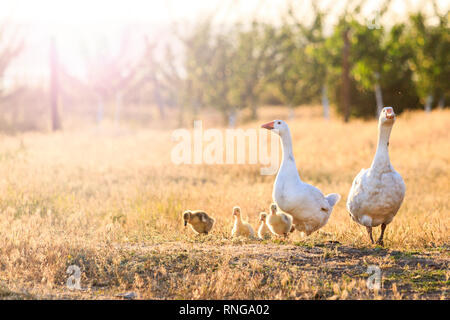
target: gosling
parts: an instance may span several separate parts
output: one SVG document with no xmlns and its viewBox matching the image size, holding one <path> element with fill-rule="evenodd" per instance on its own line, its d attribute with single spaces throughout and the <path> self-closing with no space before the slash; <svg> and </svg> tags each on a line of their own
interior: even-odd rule
<svg viewBox="0 0 450 320">
<path fill-rule="evenodd" d="M 265 212 L 261 212 L 260 215 L 260 225 L 258 231 L 258 235 L 259 239 L 263 240 L 264 239 L 270 237 L 270 231 L 266 223 L 267 215 L 267 213 Z"/>
<path fill-rule="evenodd" d="M 234 221 L 234 225 L 232 231 L 232 236 L 234 237 L 241 236 L 250 237 L 254 237 L 255 233 L 253 229 L 249 223 L 244 221 L 242 221 L 241 214 L 241 209 L 238 207 L 234 207 L 233 210 Z"/>
<path fill-rule="evenodd" d="M 277 212 L 277 206 L 274 202 L 270 208 L 270 213 L 266 220 L 268 227 L 272 233 L 281 236 L 287 237 L 289 233 L 293 231 L 293 220 L 292 216 L 282 212 Z"/>
<path fill-rule="evenodd" d="M 188 210 L 183 213 L 184 227 L 186 227 L 188 223 L 194 232 L 198 234 L 207 234 L 212 228 L 215 222 L 215 220 L 206 213 L 198 210 L 194 211 Z"/>
</svg>

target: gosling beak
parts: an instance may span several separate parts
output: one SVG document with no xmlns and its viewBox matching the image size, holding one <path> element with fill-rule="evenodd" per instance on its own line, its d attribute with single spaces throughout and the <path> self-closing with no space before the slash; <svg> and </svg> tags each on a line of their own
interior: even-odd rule
<svg viewBox="0 0 450 320">
<path fill-rule="evenodd" d="M 264 128 L 270 130 L 274 129 L 274 121 L 273 121 L 266 123 L 261 126 L 261 128 Z"/>
<path fill-rule="evenodd" d="M 184 221 L 184 225 L 186 228 L 187 225 L 187 221 Z"/>
<path fill-rule="evenodd" d="M 391 109 L 387 109 L 386 112 L 386 118 L 389 119 L 394 119 L 395 115 L 394 111 Z"/>
</svg>

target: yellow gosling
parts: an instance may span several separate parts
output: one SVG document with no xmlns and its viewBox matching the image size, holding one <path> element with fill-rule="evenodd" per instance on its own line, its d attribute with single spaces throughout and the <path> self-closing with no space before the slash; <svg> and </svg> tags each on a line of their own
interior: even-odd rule
<svg viewBox="0 0 450 320">
<path fill-rule="evenodd" d="M 266 220 L 266 222 L 271 232 L 274 234 L 287 237 L 288 233 L 292 231 L 293 221 L 292 216 L 282 212 L 277 212 L 277 205 L 273 202 L 270 209 L 270 213 Z"/>
<path fill-rule="evenodd" d="M 253 229 L 249 223 L 244 221 L 242 221 L 241 214 L 241 209 L 238 207 L 234 207 L 233 210 L 234 221 L 234 225 L 232 231 L 232 236 L 235 237 L 239 236 L 250 237 L 254 237 L 255 233 Z"/>
<path fill-rule="evenodd" d="M 267 213 L 265 212 L 261 212 L 260 215 L 260 224 L 258 230 L 258 235 L 259 239 L 263 239 L 270 238 L 270 230 L 267 225 L 266 221 L 267 217 Z"/>
</svg>

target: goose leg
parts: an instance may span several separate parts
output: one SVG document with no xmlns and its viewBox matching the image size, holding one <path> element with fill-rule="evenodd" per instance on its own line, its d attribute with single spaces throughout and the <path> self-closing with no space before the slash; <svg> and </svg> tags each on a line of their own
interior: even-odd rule
<svg viewBox="0 0 450 320">
<path fill-rule="evenodd" d="M 381 233 L 379 239 L 377 240 L 377 244 L 381 245 L 382 246 L 384 245 L 383 240 L 384 233 L 387 225 L 383 223 L 381 226 Z"/>
<path fill-rule="evenodd" d="M 367 231 L 372 244 L 374 243 L 373 237 L 372 234 L 372 227 L 366 226 L 366 229 Z"/>
</svg>

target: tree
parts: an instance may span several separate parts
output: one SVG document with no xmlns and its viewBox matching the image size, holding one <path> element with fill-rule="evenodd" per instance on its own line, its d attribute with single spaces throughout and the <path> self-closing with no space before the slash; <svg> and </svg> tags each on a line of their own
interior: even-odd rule
<svg viewBox="0 0 450 320">
<path fill-rule="evenodd" d="M 331 35 L 326 38 L 323 53 L 323 60 L 327 67 L 327 75 L 328 83 L 338 110 L 348 120 L 350 116 L 361 117 L 374 117 L 385 103 L 395 107 L 396 113 L 408 108 L 416 108 L 418 104 L 416 89 L 412 80 L 413 74 L 409 63 L 412 56 L 412 50 L 405 32 L 405 24 L 401 23 L 394 25 L 388 32 L 381 24 L 374 28 L 369 28 L 367 21 L 357 19 L 355 14 L 356 10 L 352 15 L 342 16 Z M 350 102 L 343 103 L 343 59 L 344 37 L 342 37 L 348 29 L 349 54 L 348 59 L 348 95 Z M 388 8 L 388 1 L 379 9 L 378 18 L 382 17 Z M 349 106 L 348 110 L 345 105 Z"/>
<path fill-rule="evenodd" d="M 129 88 L 133 81 L 137 71 L 138 67 L 127 54 L 128 42 L 128 38 L 126 35 L 121 39 L 118 50 L 113 50 L 105 37 L 97 47 L 90 51 L 86 48 L 85 53 L 85 57 L 87 74 L 86 79 L 87 87 L 91 88 L 92 92 L 96 97 L 98 102 L 97 109 L 97 119 L 98 123 L 102 122 L 105 104 L 110 103 L 114 104 L 114 121 L 118 124 L 120 120 L 120 116 L 122 105 L 122 96 Z"/>
<path fill-rule="evenodd" d="M 279 29 L 276 35 L 273 45 L 276 47 L 277 53 L 274 60 L 275 66 L 270 76 L 270 80 L 276 87 L 280 94 L 281 101 L 287 106 L 291 108 L 303 102 L 305 95 L 303 91 L 305 88 L 305 83 L 302 83 L 305 78 L 302 68 L 305 64 L 304 44 L 299 38 L 291 24 L 285 23 Z"/>
<path fill-rule="evenodd" d="M 156 51 L 159 45 L 158 41 L 150 41 L 148 37 L 144 37 L 145 47 L 139 62 L 137 63 L 136 74 L 130 85 L 130 91 L 137 95 L 138 92 L 144 94 L 148 97 L 150 101 L 155 103 L 159 111 L 160 120 L 166 120 L 166 107 L 169 103 L 167 97 L 167 89 L 164 82 L 165 80 L 161 64 L 156 57 Z"/>
<path fill-rule="evenodd" d="M 52 38 L 50 45 L 50 98 L 51 110 L 51 115 L 52 131 L 62 130 L 61 122 L 59 114 L 58 106 L 59 90 L 59 71 L 58 64 L 59 66 L 58 58 L 56 42 L 55 38 Z"/>
<path fill-rule="evenodd" d="M 304 23 L 304 18 L 300 19 L 296 18 L 292 7 L 288 12 L 293 22 L 297 32 L 305 43 L 304 51 L 305 51 L 304 59 L 302 66 L 303 72 L 302 76 L 306 78 L 304 82 L 307 86 L 304 91 L 303 103 L 318 102 L 320 96 L 323 104 L 324 117 L 329 119 L 329 110 L 328 87 L 327 81 L 328 75 L 328 53 L 325 44 L 326 37 L 324 33 L 324 24 L 326 17 L 325 11 L 320 10 L 317 2 L 311 1 L 313 21 L 308 25 Z"/>
<path fill-rule="evenodd" d="M 6 23 L 0 24 L 0 78 L 3 78 L 7 70 L 11 65 L 14 60 L 18 57 L 23 50 L 24 46 L 24 41 L 22 37 L 17 35 L 17 30 L 11 30 L 11 27 Z M 10 88 L 6 88 L 2 87 L 0 82 L 0 100 L 5 100 L 9 99 L 16 94 L 15 90 Z M 16 36 L 10 36 L 10 33 L 14 34 Z"/>
<path fill-rule="evenodd" d="M 273 45 L 272 40 L 275 35 L 275 29 L 270 25 L 253 21 L 249 30 L 243 30 L 241 25 L 237 25 L 236 30 L 236 47 L 232 62 L 231 92 L 230 93 L 232 106 L 242 106 L 239 108 L 249 108 L 251 112 L 250 119 L 254 120 L 258 118 L 257 111 L 257 105 L 261 92 L 264 88 L 268 80 L 270 71 L 273 67 L 273 60 L 277 52 Z"/>
<path fill-rule="evenodd" d="M 420 12 L 410 16 L 412 23 L 409 34 L 410 38 L 410 43 L 414 53 L 412 60 L 412 65 L 415 76 L 414 79 L 421 102 L 425 104 L 425 110 L 430 111 L 435 97 L 441 97 L 449 94 L 450 90 L 449 86 L 450 70 L 448 63 L 450 56 L 450 36 L 448 22 L 448 13 L 441 15 L 437 14 L 437 10 L 435 9 L 436 14 L 439 20 L 437 26 L 427 25 L 425 16 Z"/>
</svg>

